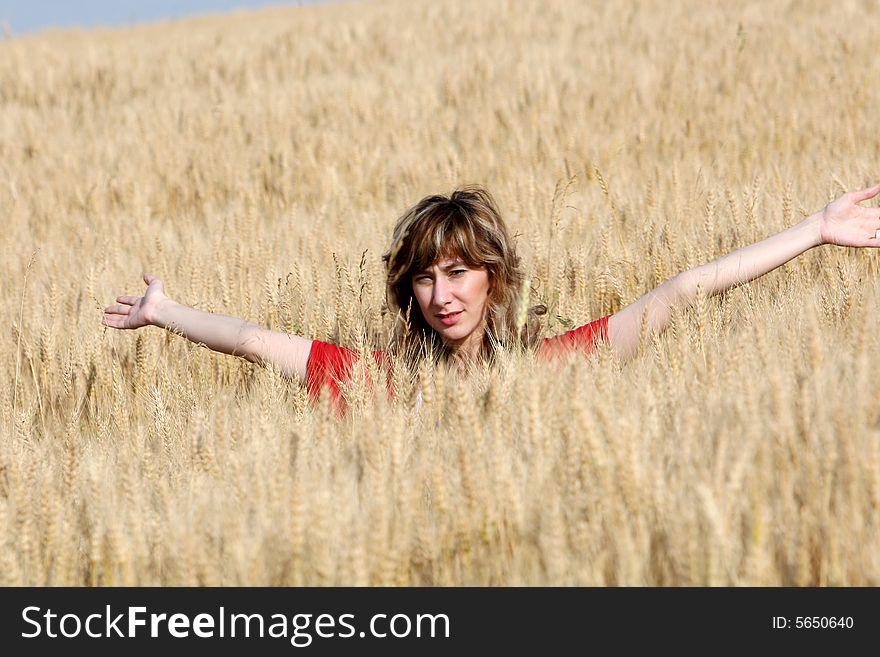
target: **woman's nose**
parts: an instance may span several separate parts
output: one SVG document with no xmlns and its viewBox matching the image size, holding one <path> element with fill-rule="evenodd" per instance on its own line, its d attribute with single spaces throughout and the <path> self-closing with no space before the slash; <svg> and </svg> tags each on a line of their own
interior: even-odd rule
<svg viewBox="0 0 880 657">
<path fill-rule="evenodd" d="M 434 285 L 434 301 L 437 306 L 444 306 L 451 298 L 451 293 L 449 287 L 442 281 L 438 280 Z"/>
</svg>

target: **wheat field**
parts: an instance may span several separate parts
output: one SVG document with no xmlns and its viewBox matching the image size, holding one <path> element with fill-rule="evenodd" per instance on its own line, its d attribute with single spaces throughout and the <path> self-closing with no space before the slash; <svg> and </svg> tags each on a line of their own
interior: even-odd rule
<svg viewBox="0 0 880 657">
<path fill-rule="evenodd" d="M 512 356 L 467 381 L 442 368 L 425 369 L 425 406 L 417 410 L 408 394 L 389 400 L 357 382 L 350 391 L 351 413 L 339 420 L 326 399 L 312 406 L 301 383 L 155 328 L 119 332 L 101 326 L 101 309 L 121 294 L 141 294 L 143 271 L 160 277 L 176 301 L 347 346 L 381 345 L 390 331 L 381 258 L 397 216 L 423 196 L 483 183 L 499 201 L 538 297 L 548 305 L 547 336 L 614 312 L 671 276 L 790 226 L 843 191 L 880 180 L 879 85 L 880 2 L 755 1 L 379 0 L 272 9 L 115 29 L 51 31 L 0 40 L 0 288 L 4 329 L 0 335 L 0 583 L 12 585 L 880 585 L 880 435 L 877 252 L 824 246 L 745 286 L 679 309 L 665 334 L 646 337 L 638 357 L 621 367 L 607 348 L 551 366 Z"/>
</svg>

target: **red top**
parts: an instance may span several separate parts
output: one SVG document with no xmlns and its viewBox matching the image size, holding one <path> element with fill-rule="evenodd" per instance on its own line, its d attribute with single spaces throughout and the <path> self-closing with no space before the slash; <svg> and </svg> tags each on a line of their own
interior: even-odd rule
<svg viewBox="0 0 880 657">
<path fill-rule="evenodd" d="M 346 381 L 351 377 L 352 364 L 360 357 L 357 351 L 314 339 L 307 365 L 306 386 L 313 402 L 318 402 L 322 388 L 326 386 L 329 390 L 334 407 L 340 415 L 344 413 L 344 401 L 339 390 L 339 383 Z M 608 341 L 608 320 L 610 316 L 606 316 L 597 320 L 554 337 L 544 339 L 538 350 L 538 356 L 549 360 L 561 354 L 580 349 L 585 354 L 589 354 L 599 339 Z M 372 351 L 373 356 L 380 369 L 384 369 L 386 362 L 385 353 L 381 351 Z"/>
</svg>

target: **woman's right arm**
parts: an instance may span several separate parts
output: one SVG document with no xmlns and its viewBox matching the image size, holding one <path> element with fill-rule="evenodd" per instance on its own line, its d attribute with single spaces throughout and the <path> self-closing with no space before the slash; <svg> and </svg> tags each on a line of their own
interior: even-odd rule
<svg viewBox="0 0 880 657">
<path fill-rule="evenodd" d="M 266 329 L 258 325 L 233 317 L 207 312 L 180 304 L 166 296 L 162 281 L 147 274 L 143 278 L 148 287 L 143 297 L 121 296 L 117 298 L 117 304 L 104 309 L 103 325 L 120 329 L 134 329 L 150 325 L 157 326 L 181 334 L 188 339 L 218 352 L 242 357 L 249 361 L 262 365 L 272 364 L 287 376 L 298 375 L 302 381 L 306 381 L 306 368 L 313 340 Z"/>
</svg>

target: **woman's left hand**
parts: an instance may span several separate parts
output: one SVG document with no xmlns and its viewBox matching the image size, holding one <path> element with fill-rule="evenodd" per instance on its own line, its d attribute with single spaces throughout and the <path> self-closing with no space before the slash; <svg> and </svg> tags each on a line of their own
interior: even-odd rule
<svg viewBox="0 0 880 657">
<path fill-rule="evenodd" d="M 820 220 L 820 243 L 854 247 L 880 247 L 880 241 L 877 237 L 880 226 L 880 209 L 859 206 L 859 203 L 871 199 L 880 194 L 880 183 L 870 188 L 845 194 L 829 204 L 822 210 Z"/>
</svg>

